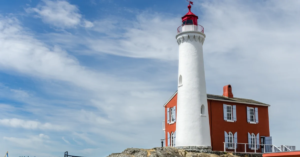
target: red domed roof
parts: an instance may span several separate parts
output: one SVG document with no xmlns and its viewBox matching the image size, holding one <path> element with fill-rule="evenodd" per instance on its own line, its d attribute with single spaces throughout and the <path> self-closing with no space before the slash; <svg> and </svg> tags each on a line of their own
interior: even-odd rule
<svg viewBox="0 0 300 157">
<path fill-rule="evenodd" d="M 191 5 L 190 4 L 193 4 L 191 1 L 189 5 L 188 6 L 189 12 L 184 16 L 182 18 L 182 22 L 183 22 L 187 20 L 192 20 L 194 25 L 199 25 L 197 23 L 198 17 L 199 16 L 197 16 L 193 13 L 191 11 Z"/>
</svg>

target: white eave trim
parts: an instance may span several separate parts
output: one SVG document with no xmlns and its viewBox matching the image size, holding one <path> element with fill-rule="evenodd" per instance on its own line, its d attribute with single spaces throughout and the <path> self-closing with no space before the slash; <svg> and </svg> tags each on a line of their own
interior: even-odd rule
<svg viewBox="0 0 300 157">
<path fill-rule="evenodd" d="M 162 106 L 164 107 L 170 102 L 177 93 L 177 90 L 171 97 L 169 100 L 170 101 L 168 101 Z"/>
<path fill-rule="evenodd" d="M 240 102 L 227 100 L 223 100 L 217 99 L 207 98 L 207 100 L 213 100 L 218 101 L 229 102 L 241 104 L 255 105 L 258 106 L 265 106 L 269 107 L 271 105 L 267 104 L 258 104 L 254 103 Z M 171 97 L 169 100 L 170 101 L 168 101 L 162 106 L 164 107 L 170 102 L 177 93 L 177 90 Z"/>
<path fill-rule="evenodd" d="M 228 102 L 237 103 L 242 104 L 246 104 L 260 106 L 271 106 L 267 104 L 258 104 L 254 103 L 242 102 L 233 101 L 227 100 L 222 100 L 218 99 L 206 98 L 209 100 L 221 101 Z"/>
</svg>

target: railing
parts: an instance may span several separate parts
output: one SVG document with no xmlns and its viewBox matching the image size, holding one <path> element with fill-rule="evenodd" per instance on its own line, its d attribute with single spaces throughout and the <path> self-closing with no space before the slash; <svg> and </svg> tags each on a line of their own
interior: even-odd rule
<svg viewBox="0 0 300 157">
<path fill-rule="evenodd" d="M 280 152 L 295 151 L 297 147 L 293 146 L 281 145 L 280 147 L 274 146 L 276 145 L 266 144 L 261 144 L 257 145 L 257 144 L 250 145 L 247 143 L 229 143 L 223 142 L 224 144 L 224 152 L 235 152 L 252 153 L 265 153 Z"/>
<path fill-rule="evenodd" d="M 187 31 L 198 31 L 204 33 L 204 27 L 200 25 L 182 25 L 184 26 L 179 26 L 177 30 L 177 33 L 179 33 Z"/>
</svg>

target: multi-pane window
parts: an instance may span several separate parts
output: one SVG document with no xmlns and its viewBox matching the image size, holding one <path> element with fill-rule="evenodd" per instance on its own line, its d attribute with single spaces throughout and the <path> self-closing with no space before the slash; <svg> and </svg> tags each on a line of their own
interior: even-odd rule
<svg viewBox="0 0 300 157">
<path fill-rule="evenodd" d="M 258 132 L 256 136 L 254 133 L 249 133 L 248 131 L 248 145 L 249 149 L 256 150 L 258 150 L 260 147 L 260 136 Z"/>
<path fill-rule="evenodd" d="M 171 119 L 171 123 L 175 122 L 175 117 L 176 119 L 175 114 L 175 107 L 173 107 L 172 109 L 172 113 L 171 116 L 172 114 Z"/>
<path fill-rule="evenodd" d="M 247 107 L 247 122 L 253 124 L 257 124 L 259 121 L 258 107 Z"/>
<path fill-rule="evenodd" d="M 251 149 L 255 149 L 256 137 L 254 133 L 252 133 L 251 138 L 251 140 L 250 145 Z"/>
<path fill-rule="evenodd" d="M 167 108 L 167 118 L 168 124 L 171 124 L 176 122 L 176 106 L 169 108 Z"/>
<path fill-rule="evenodd" d="M 171 133 L 171 146 L 174 146 L 174 133 Z"/>
<path fill-rule="evenodd" d="M 255 122 L 255 112 L 254 108 L 249 108 L 250 120 L 250 122 Z"/>
<path fill-rule="evenodd" d="M 233 135 L 231 132 L 229 132 L 228 137 L 228 147 L 229 149 L 233 149 L 234 144 Z"/>
<path fill-rule="evenodd" d="M 228 105 L 226 106 L 227 110 L 227 120 L 232 120 L 232 106 L 230 105 Z"/>
<path fill-rule="evenodd" d="M 223 104 L 223 109 L 224 113 L 223 111 L 224 115 L 224 120 L 229 122 L 233 122 L 237 121 L 236 112 L 236 105 L 231 105 Z"/>
<path fill-rule="evenodd" d="M 228 149 L 232 149 L 236 148 L 236 145 L 238 141 L 237 140 L 237 132 L 236 132 L 233 134 L 232 132 L 228 132 L 228 135 L 226 131 L 224 131 L 225 141 L 225 147 Z"/>
</svg>

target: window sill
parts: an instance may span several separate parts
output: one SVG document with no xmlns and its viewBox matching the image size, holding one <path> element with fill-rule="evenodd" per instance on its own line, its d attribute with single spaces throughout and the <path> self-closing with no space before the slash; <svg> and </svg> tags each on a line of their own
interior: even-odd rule
<svg viewBox="0 0 300 157">
<path fill-rule="evenodd" d="M 206 117 L 206 115 L 201 115 L 201 117 Z"/>
<path fill-rule="evenodd" d="M 184 85 L 178 85 L 178 87 L 182 87 Z"/>
<path fill-rule="evenodd" d="M 251 124 L 257 124 L 259 123 L 253 122 L 248 122 Z"/>
<path fill-rule="evenodd" d="M 234 122 L 236 121 L 230 120 L 224 120 L 227 122 Z"/>
<path fill-rule="evenodd" d="M 170 125 L 175 123 L 177 122 L 170 122 L 172 123 L 167 123 Z"/>
</svg>

